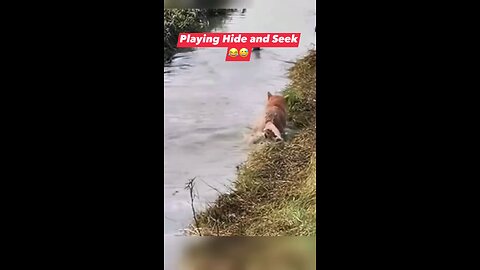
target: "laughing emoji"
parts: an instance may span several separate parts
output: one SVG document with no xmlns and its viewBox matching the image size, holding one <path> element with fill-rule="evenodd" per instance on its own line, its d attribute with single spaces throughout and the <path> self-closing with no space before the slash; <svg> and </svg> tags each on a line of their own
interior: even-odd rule
<svg viewBox="0 0 480 270">
<path fill-rule="evenodd" d="M 229 54 L 227 54 L 231 57 L 236 57 L 238 54 L 238 50 L 236 48 L 232 48 L 229 50 Z"/>
<path fill-rule="evenodd" d="M 244 48 L 243 48 L 239 51 L 239 55 L 242 57 L 247 57 L 248 55 L 248 49 Z"/>
</svg>

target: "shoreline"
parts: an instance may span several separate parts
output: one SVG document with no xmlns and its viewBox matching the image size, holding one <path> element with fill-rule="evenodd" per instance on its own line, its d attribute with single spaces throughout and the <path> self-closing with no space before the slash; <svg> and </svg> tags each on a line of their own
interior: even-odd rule
<svg viewBox="0 0 480 270">
<path fill-rule="evenodd" d="M 312 236 L 316 235 L 316 50 L 311 50 L 302 58 L 298 59 L 289 71 L 290 84 L 282 91 L 287 101 L 289 123 L 295 128 L 295 134 L 283 142 L 261 144 L 249 153 L 246 162 L 238 167 L 236 179 L 233 183 L 230 192 L 220 195 L 215 202 L 194 217 L 195 221 L 189 229 L 191 235 L 213 236 Z"/>
</svg>

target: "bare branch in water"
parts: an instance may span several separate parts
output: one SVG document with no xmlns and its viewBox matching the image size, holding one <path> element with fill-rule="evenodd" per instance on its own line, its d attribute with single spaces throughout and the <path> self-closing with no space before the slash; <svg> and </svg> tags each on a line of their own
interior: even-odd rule
<svg viewBox="0 0 480 270">
<path fill-rule="evenodd" d="M 186 185 L 185 189 L 190 191 L 189 192 L 191 201 L 191 206 L 194 220 L 196 229 L 200 237 L 202 235 L 200 231 L 196 213 L 194 205 L 194 194 L 195 182 L 196 177 L 193 177 L 191 180 L 190 178 Z"/>
</svg>

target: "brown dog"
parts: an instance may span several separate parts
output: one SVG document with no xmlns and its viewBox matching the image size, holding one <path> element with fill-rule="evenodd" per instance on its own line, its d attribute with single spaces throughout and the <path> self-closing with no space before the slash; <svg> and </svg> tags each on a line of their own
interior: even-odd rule
<svg viewBox="0 0 480 270">
<path fill-rule="evenodd" d="M 265 127 L 263 131 L 265 138 L 272 139 L 279 141 L 283 140 L 282 135 L 284 132 L 286 127 L 287 113 L 287 109 L 286 102 L 284 97 L 279 95 L 272 95 L 269 91 L 267 94 L 267 101 L 265 119 Z"/>
</svg>

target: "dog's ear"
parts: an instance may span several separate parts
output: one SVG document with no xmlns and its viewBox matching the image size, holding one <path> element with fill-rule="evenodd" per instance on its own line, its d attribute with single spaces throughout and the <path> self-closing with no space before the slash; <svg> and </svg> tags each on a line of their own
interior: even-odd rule
<svg viewBox="0 0 480 270">
<path fill-rule="evenodd" d="M 269 91 L 267 94 L 267 99 L 269 100 L 272 96 L 272 95 Z"/>
</svg>

